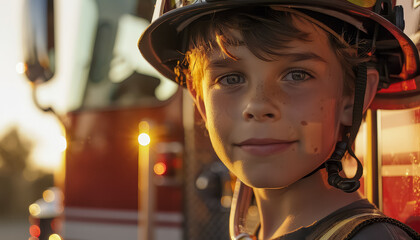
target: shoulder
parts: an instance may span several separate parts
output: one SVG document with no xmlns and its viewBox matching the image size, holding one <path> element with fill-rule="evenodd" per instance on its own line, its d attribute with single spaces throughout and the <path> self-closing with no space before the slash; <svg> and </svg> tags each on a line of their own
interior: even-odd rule
<svg viewBox="0 0 420 240">
<path fill-rule="evenodd" d="M 356 234 L 350 239 L 353 240 L 368 240 L 372 239 L 391 240 L 410 240 L 412 239 L 404 230 L 397 226 L 389 223 L 379 222 L 380 223 L 375 223 L 371 225 L 367 226 L 363 228 Z"/>
</svg>

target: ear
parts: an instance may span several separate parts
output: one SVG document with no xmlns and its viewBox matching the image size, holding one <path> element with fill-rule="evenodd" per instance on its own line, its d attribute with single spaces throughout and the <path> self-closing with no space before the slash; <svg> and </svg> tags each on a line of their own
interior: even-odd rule
<svg viewBox="0 0 420 240">
<path fill-rule="evenodd" d="M 190 75 L 188 75 L 187 80 L 187 88 L 193 99 L 196 107 L 197 107 L 197 109 L 205 123 L 206 123 L 207 117 L 206 119 L 206 114 L 204 102 L 202 98 L 203 97 L 198 94 L 197 94 L 196 90 L 193 86 L 192 80 Z"/>
<path fill-rule="evenodd" d="M 367 71 L 367 83 L 365 95 L 364 100 L 363 113 L 365 113 L 372 102 L 377 92 L 378 85 L 379 81 L 379 74 L 377 70 L 373 68 L 368 68 Z"/>
<path fill-rule="evenodd" d="M 363 112 L 366 112 L 368 108 L 373 100 L 376 94 L 379 81 L 379 74 L 377 70 L 375 69 L 368 68 L 367 71 L 367 79 L 365 95 L 364 100 Z M 352 122 L 353 108 L 354 100 L 354 96 L 344 96 L 343 105 L 344 109 L 341 118 L 341 123 L 346 126 L 351 126 Z"/>
</svg>

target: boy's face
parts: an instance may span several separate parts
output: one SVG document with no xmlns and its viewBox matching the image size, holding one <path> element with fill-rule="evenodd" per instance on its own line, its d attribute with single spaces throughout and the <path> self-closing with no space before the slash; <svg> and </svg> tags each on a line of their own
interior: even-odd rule
<svg viewBox="0 0 420 240">
<path fill-rule="evenodd" d="M 231 47 L 227 48 L 238 60 L 233 60 L 219 51 L 215 51 L 209 55 L 207 63 L 204 67 L 204 77 L 202 81 L 203 92 L 198 104 L 202 111 L 213 147 L 220 158 L 229 169 L 245 183 L 253 187 L 272 188 L 282 188 L 297 181 L 318 167 L 330 156 L 338 139 L 341 124 L 348 124 L 348 116 L 342 116 L 352 102 L 351 98 L 343 95 L 343 73 L 339 61 L 331 47 L 324 31 L 305 21 L 295 20 L 297 27 L 309 33 L 311 41 L 294 40 L 285 48 L 281 48 L 281 55 L 274 61 L 263 61 L 252 54 L 246 46 Z"/>
</svg>

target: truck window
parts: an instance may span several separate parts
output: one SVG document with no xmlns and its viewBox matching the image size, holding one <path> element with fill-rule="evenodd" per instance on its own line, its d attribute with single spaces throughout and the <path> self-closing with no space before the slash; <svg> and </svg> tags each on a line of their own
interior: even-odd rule
<svg viewBox="0 0 420 240">
<path fill-rule="evenodd" d="M 86 86 L 82 108 L 94 109 L 127 107 L 156 105 L 169 99 L 177 91 L 178 86 L 164 77 L 159 73 L 144 60 L 137 48 L 138 34 L 144 30 L 150 23 L 145 14 L 153 11 L 145 11 L 144 8 L 153 6 L 145 5 L 143 1 L 126 0 L 124 1 L 95 1 L 98 9 L 98 20 L 94 45 L 90 69 Z"/>
</svg>

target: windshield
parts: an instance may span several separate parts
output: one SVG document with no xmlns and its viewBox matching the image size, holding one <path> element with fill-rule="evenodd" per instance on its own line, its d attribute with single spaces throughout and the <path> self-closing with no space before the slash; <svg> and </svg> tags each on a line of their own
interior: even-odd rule
<svg viewBox="0 0 420 240">
<path fill-rule="evenodd" d="M 95 22 L 96 28 L 93 36 L 92 55 L 85 91 L 81 108 L 96 108 L 144 106 L 158 104 L 169 99 L 177 90 L 178 86 L 171 81 L 165 78 L 152 67 L 141 55 L 137 47 L 137 42 L 140 35 L 149 24 L 151 15 L 153 11 L 153 3 L 149 0 L 125 0 L 121 1 L 105 0 L 97 0 L 95 3 L 97 12 Z"/>
</svg>

